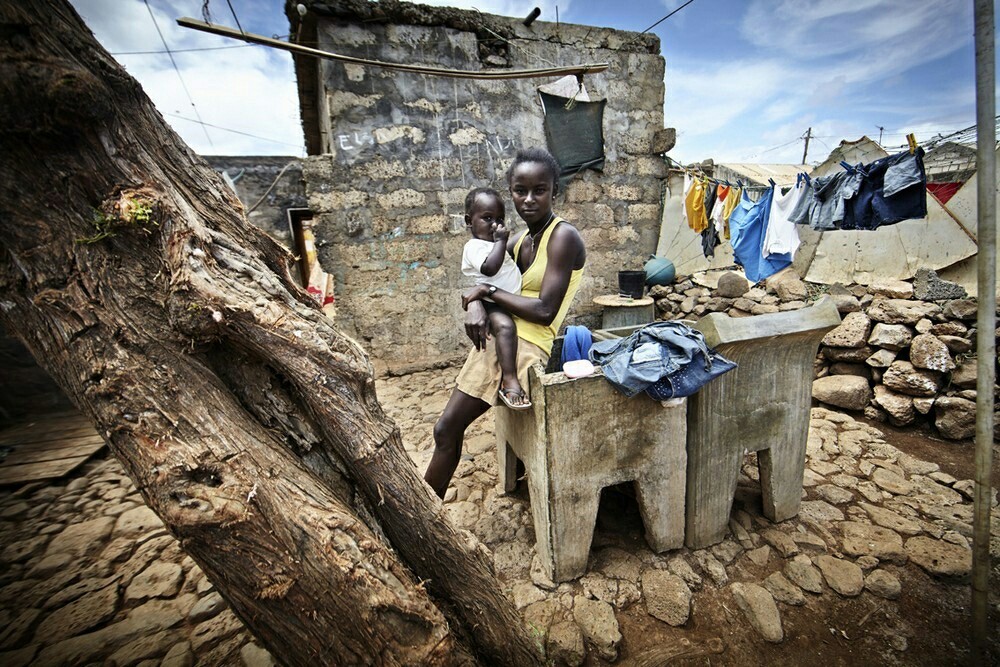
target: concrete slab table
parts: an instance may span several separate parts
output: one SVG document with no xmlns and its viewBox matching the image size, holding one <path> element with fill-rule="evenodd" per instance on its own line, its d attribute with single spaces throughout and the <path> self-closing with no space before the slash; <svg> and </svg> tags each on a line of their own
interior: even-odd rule
<svg viewBox="0 0 1000 667">
<path fill-rule="evenodd" d="M 710 382 L 689 398 L 687 424 L 686 545 L 692 548 L 701 548 L 720 542 L 725 536 L 744 451 L 757 452 L 764 516 L 777 523 L 799 513 L 810 414 L 814 359 L 823 336 L 841 322 L 833 300 L 826 296 L 815 305 L 799 310 L 736 319 L 717 312 L 702 318 L 694 327 L 704 333 L 709 346 L 738 363 L 738 368 Z"/>
<path fill-rule="evenodd" d="M 519 458 L 525 465 L 537 543 L 536 549 L 547 575 L 557 583 L 585 574 L 602 488 L 634 480 L 637 499 L 645 527 L 647 541 L 655 553 L 683 546 L 684 517 L 686 405 L 683 399 L 667 407 L 643 394 L 627 399 L 599 375 L 571 380 L 560 372 L 545 372 L 540 363 L 529 369 L 529 388 L 533 409 L 517 412 L 500 406 L 495 412 L 500 490 L 510 493 L 516 486 L 516 463 Z M 553 349 L 553 360 L 559 360 L 558 350 Z"/>
</svg>

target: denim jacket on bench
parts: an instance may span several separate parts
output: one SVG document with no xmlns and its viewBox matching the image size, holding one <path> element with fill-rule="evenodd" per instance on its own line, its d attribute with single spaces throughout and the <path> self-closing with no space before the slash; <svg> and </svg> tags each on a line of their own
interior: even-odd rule
<svg viewBox="0 0 1000 667">
<path fill-rule="evenodd" d="M 624 338 L 594 342 L 589 355 L 591 361 L 600 365 L 607 380 L 626 396 L 634 396 L 662 378 L 675 373 L 693 361 L 700 350 L 704 356 L 702 362 L 711 357 L 702 333 L 680 322 L 664 321 L 648 325 Z"/>
</svg>

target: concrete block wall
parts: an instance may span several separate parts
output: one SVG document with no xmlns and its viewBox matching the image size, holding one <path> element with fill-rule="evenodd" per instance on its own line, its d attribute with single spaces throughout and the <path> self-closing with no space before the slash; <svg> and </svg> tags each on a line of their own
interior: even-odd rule
<svg viewBox="0 0 1000 667">
<path fill-rule="evenodd" d="M 324 154 L 306 158 L 303 169 L 310 209 L 314 212 L 320 262 L 336 279 L 338 326 L 365 346 L 378 370 L 397 373 L 461 360 L 470 347 L 462 328 L 460 256 L 468 235 L 464 225 L 464 196 L 474 186 L 492 186 L 505 194 L 508 221 L 523 231 L 508 195 L 504 174 L 519 147 L 546 146 L 542 110 L 535 88 L 554 79 L 495 81 L 441 78 L 321 61 L 317 69 L 322 84 L 311 102 L 318 110 L 318 142 Z M 529 68 L 597 62 L 610 62 L 609 71 L 584 78 L 592 99 L 608 99 L 603 126 L 607 159 L 603 173 L 588 171 L 576 177 L 557 199 L 556 211 L 579 227 L 588 248 L 588 268 L 567 323 L 595 324 L 600 316 L 591 298 L 617 291 L 617 271 L 639 268 L 655 249 L 660 221 L 664 160 L 654 151 L 654 135 L 663 129 L 664 64 L 656 37 L 592 27 L 536 22 L 528 29 L 517 19 L 395 2 L 338 2 L 316 21 L 318 48 L 370 59 L 472 70 L 488 67 Z"/>
</svg>

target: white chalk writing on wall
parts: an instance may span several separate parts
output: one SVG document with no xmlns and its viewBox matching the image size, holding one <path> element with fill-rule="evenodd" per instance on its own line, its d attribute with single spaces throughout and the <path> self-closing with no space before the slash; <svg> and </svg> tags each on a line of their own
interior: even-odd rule
<svg viewBox="0 0 1000 667">
<path fill-rule="evenodd" d="M 355 132 L 351 133 L 343 133 L 337 135 L 337 147 L 342 150 L 357 150 L 367 146 L 373 146 L 375 142 L 374 137 L 370 134 L 366 132 Z"/>
</svg>

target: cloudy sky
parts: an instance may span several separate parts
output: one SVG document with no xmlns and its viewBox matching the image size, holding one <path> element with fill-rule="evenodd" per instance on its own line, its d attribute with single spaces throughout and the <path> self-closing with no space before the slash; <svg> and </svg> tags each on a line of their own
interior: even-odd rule
<svg viewBox="0 0 1000 667">
<path fill-rule="evenodd" d="M 975 97 L 972 0 L 697 0 L 651 30 L 660 37 L 666 65 L 665 125 L 678 129 L 678 143 L 670 155 L 686 163 L 707 158 L 732 162 L 798 163 L 802 157 L 802 136 L 810 126 L 815 139 L 809 148 L 809 162 L 821 160 L 841 139 L 878 138 L 882 126 L 884 146 L 900 146 L 911 131 L 922 141 L 975 123 Z M 199 153 L 238 155 L 304 155 L 291 55 L 181 28 L 174 21 L 179 16 L 201 17 L 201 0 L 95 0 L 71 0 L 100 42 L 137 78 L 170 124 Z M 565 22 L 642 31 L 686 0 L 557 0 L 430 0 L 426 4 L 473 7 L 485 12 L 521 17 L 538 5 L 545 20 Z M 289 26 L 282 12 L 283 0 L 230 0 L 245 31 L 285 38 Z M 225 0 L 210 0 L 213 21 L 236 27 Z M 157 27 L 172 51 L 180 77 L 165 52 Z"/>
</svg>

